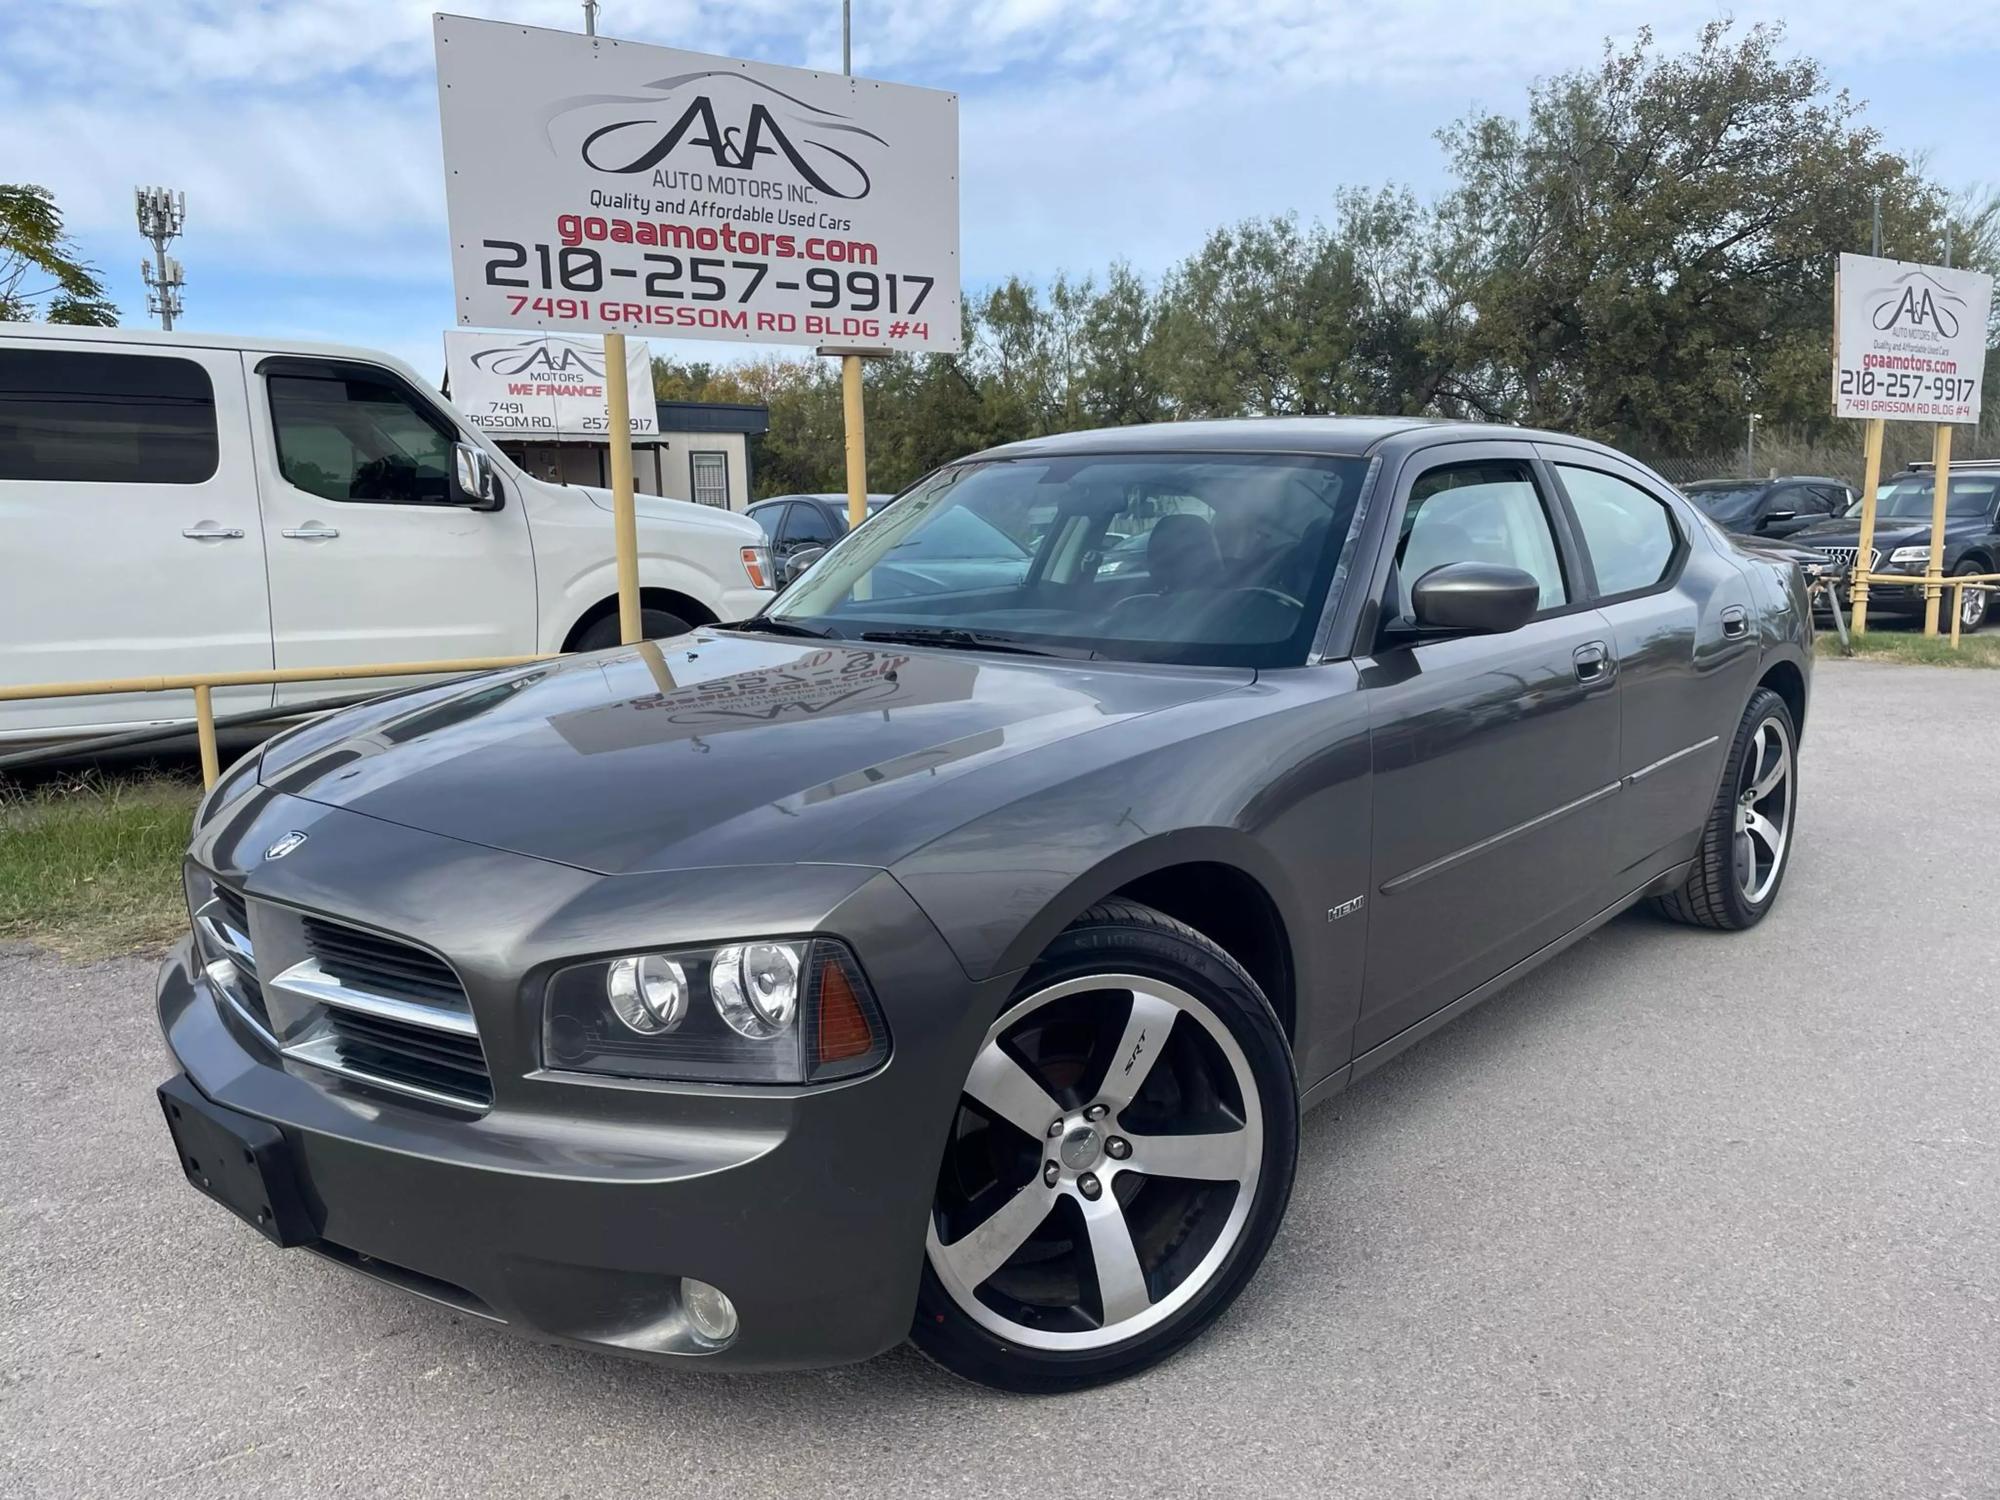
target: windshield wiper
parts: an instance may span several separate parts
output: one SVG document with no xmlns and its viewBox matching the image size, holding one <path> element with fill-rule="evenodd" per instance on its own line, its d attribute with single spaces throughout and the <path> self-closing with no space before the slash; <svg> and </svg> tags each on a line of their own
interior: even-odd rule
<svg viewBox="0 0 2000 1500">
<path fill-rule="evenodd" d="M 761 631 L 769 633 L 818 639 L 841 639 L 832 628 L 811 626 L 776 617 L 766 616 L 756 616 L 748 619 L 721 625 L 715 628 L 743 631 Z"/>
<path fill-rule="evenodd" d="M 917 645 L 1051 657 L 1093 658 L 1095 652 L 1028 645 L 1010 637 L 956 627 L 930 627 L 925 626 L 861 631 L 859 640 L 873 643 Z"/>
</svg>

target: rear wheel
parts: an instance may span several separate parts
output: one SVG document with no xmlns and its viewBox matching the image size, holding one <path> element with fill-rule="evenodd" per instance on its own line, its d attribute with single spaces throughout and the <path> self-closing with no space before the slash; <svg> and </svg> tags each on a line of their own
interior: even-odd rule
<svg viewBox="0 0 2000 1500">
<path fill-rule="evenodd" d="M 1760 922 L 1774 901 L 1789 860 L 1797 798 L 1796 727 L 1785 701 L 1773 691 L 1760 688 L 1752 699 L 1732 743 L 1722 780 L 1694 863 L 1681 889 L 1659 899 L 1656 907 L 1673 920 L 1727 930 L 1742 930 Z"/>
<path fill-rule="evenodd" d="M 1269 1005 L 1247 972 L 1193 929 L 1147 907 L 1115 901 L 1095 907 L 1057 939 L 981 1042 L 955 1114 L 934 1202 L 914 1339 L 932 1357 L 965 1377 L 1006 1389 L 1055 1392 L 1117 1379 L 1155 1363 L 1194 1338 L 1231 1302 L 1262 1260 L 1288 1201 L 1296 1149 L 1297 1096 L 1288 1044 Z"/>
</svg>

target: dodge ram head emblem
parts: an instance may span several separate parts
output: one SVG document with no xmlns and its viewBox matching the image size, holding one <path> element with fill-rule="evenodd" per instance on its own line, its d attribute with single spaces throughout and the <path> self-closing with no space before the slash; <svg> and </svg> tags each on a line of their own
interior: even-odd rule
<svg viewBox="0 0 2000 1500">
<path fill-rule="evenodd" d="M 307 835 L 299 831 L 291 831 L 272 844 L 264 853 L 264 860 L 269 861 L 279 860 L 293 852 L 307 841 Z"/>
</svg>

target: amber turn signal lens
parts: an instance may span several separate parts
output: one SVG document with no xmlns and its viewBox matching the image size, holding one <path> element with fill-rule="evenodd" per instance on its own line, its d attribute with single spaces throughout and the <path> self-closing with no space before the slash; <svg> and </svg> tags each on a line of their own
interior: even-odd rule
<svg viewBox="0 0 2000 1500">
<path fill-rule="evenodd" d="M 875 1039 L 858 997 L 840 961 L 829 954 L 819 960 L 819 994 L 816 1056 L 821 1064 L 845 1061 L 867 1055 L 875 1047 Z"/>
</svg>

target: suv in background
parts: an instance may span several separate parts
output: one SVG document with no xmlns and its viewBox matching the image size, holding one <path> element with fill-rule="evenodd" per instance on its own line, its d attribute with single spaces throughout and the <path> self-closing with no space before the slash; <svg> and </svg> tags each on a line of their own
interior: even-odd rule
<svg viewBox="0 0 2000 1500">
<path fill-rule="evenodd" d="M 744 514 L 759 524 L 768 540 L 780 583 L 787 583 L 848 531 L 848 503 L 846 494 L 812 493 L 772 497 L 749 506 Z M 891 501 L 891 495 L 870 493 L 866 498 L 866 513 L 871 517 Z"/>
<path fill-rule="evenodd" d="M 0 322 L 0 685 L 21 686 L 77 680 L 344 667 L 600 649 L 619 641 L 611 500 L 601 488 L 547 483 L 522 471 L 404 362 L 360 348 L 212 335 Z M 644 632 L 655 637 L 756 613 L 772 596 L 763 535 L 739 514 L 644 494 L 635 505 Z M 0 703 L 0 740 L 54 738 L 186 720 L 191 704 L 185 691 Z M 221 715 L 269 711 L 327 695 L 323 681 L 218 687 L 213 704 Z M 389 692 L 408 679 L 378 678 L 369 685 Z"/>
<path fill-rule="evenodd" d="M 1789 476 L 1767 479 L 1718 479 L 1701 481 L 1681 486 L 1682 493 L 1717 525 L 1733 533 L 1771 537 L 1788 537 L 1820 521 L 1844 515 L 1854 502 L 1854 491 L 1842 481 L 1824 476 Z"/>
<path fill-rule="evenodd" d="M 2000 573 L 2000 459 L 1954 461 L 1950 470 L 1942 568 L 1946 575 Z M 1928 565 L 1932 512 L 1936 491 L 1934 464 L 1916 463 L 1883 483 L 1878 491 L 1876 526 L 1872 540 L 1871 572 L 1923 575 Z M 1854 566 L 1859 545 L 1860 507 L 1858 502 L 1840 519 L 1819 522 L 1792 535 L 1790 541 L 1825 555 L 1846 571 Z M 1871 613 L 1890 615 L 1921 614 L 1925 603 L 1921 585 L 1871 584 L 1869 598 Z M 1993 590 L 1969 587 L 1958 591 L 1960 633 L 1976 632 L 1987 620 Z M 1839 594 L 1844 605 L 1851 593 L 1844 583 Z"/>
</svg>

